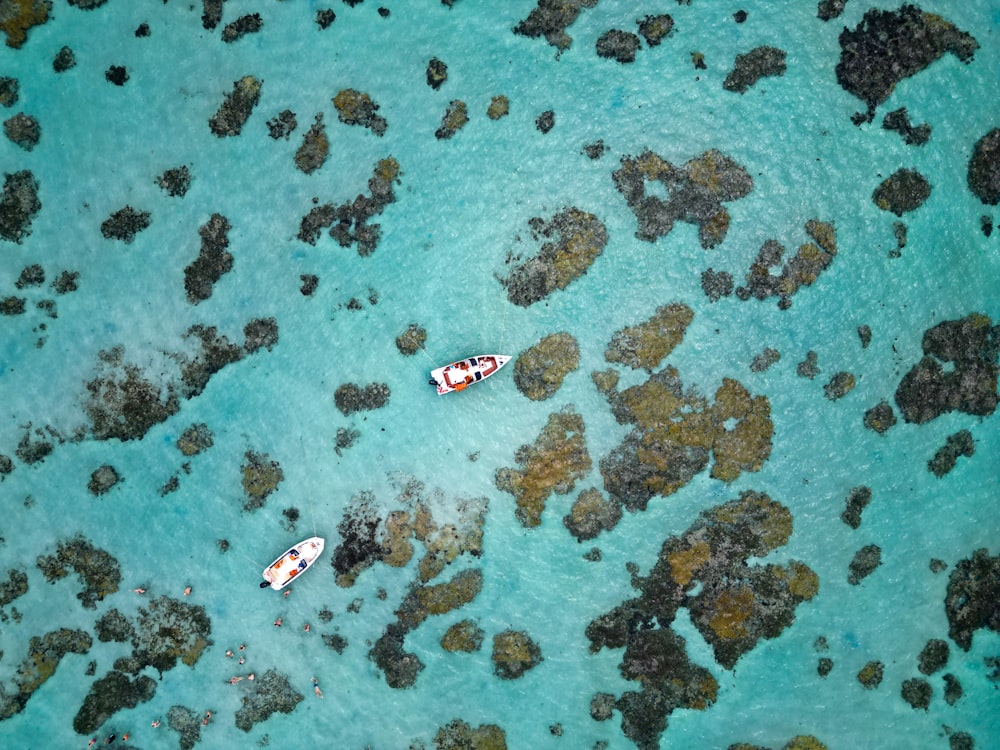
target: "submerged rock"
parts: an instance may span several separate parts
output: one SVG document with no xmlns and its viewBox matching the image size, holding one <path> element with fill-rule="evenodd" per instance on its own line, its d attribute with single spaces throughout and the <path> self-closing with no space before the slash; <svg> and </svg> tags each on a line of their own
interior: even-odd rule
<svg viewBox="0 0 1000 750">
<path fill-rule="evenodd" d="M 32 221 L 42 206 L 38 198 L 39 182 L 29 170 L 23 170 L 12 174 L 5 173 L 3 192 L 0 198 L 0 239 L 20 244 L 24 238 L 30 235 Z"/>
<path fill-rule="evenodd" d="M 544 400 L 555 394 L 561 386 L 565 377 L 579 367 L 579 346 L 576 341 L 569 333 L 562 332 L 547 336 L 538 343 L 521 353 L 515 361 L 514 372 L 514 382 L 519 391 L 529 399 L 537 401 Z"/>
<path fill-rule="evenodd" d="M 334 395 L 335 404 L 339 411 L 346 416 L 358 411 L 372 410 L 382 408 L 387 404 L 391 393 L 387 384 L 381 383 L 370 383 L 362 387 L 352 383 L 346 383 L 337 388 Z"/>
<path fill-rule="evenodd" d="M 1000 201 L 1000 128 L 995 128 L 976 142 L 968 165 L 967 182 L 970 190 L 986 205 L 997 205 Z"/>
<path fill-rule="evenodd" d="M 857 124 L 873 121 L 876 108 L 888 98 L 899 81 L 915 75 L 949 51 L 968 64 L 979 45 L 974 38 L 940 16 L 924 12 L 913 4 L 904 4 L 896 11 L 871 9 L 866 12 L 861 23 L 852 30 L 845 28 L 840 35 L 841 56 L 836 68 L 837 84 L 866 103 L 867 112 L 854 114 L 851 119 Z"/>
<path fill-rule="evenodd" d="M 861 548 L 855 554 L 849 565 L 848 583 L 852 585 L 857 585 L 865 578 L 875 571 L 874 570 L 881 565 L 881 548 L 873 544 Z"/>
<path fill-rule="evenodd" d="M 779 297 L 779 308 L 786 309 L 791 306 L 791 298 L 802 286 L 810 286 L 832 262 L 837 253 L 836 234 L 833 224 L 813 219 L 806 222 L 805 231 L 812 241 L 800 245 L 796 254 L 785 263 L 778 274 L 772 274 L 770 269 L 779 265 L 785 252 L 785 247 L 775 240 L 765 242 L 746 276 L 746 285 L 737 289 L 736 294 L 742 300 L 753 298 L 760 300 L 773 296 Z"/>
<path fill-rule="evenodd" d="M 41 129 L 37 118 L 23 113 L 19 113 L 3 122 L 4 133 L 9 140 L 27 151 L 31 151 L 39 142 L 41 134 Z"/>
<path fill-rule="evenodd" d="M 248 34 L 259 32 L 263 26 L 263 21 L 259 13 L 243 15 L 224 27 L 221 36 L 223 42 L 230 43 L 238 40 Z"/>
<path fill-rule="evenodd" d="M 178 167 L 166 170 L 163 174 L 158 177 L 156 181 L 160 188 L 164 190 L 170 197 L 183 197 L 191 186 L 192 177 L 189 169 L 185 164 Z"/>
<path fill-rule="evenodd" d="M 290 139 L 290 135 L 297 127 L 297 120 L 295 115 L 291 110 L 285 109 L 266 123 L 270 137 L 276 140 L 282 138 L 286 140 Z"/>
<path fill-rule="evenodd" d="M 440 126 L 435 133 L 435 137 L 440 140 L 450 139 L 456 133 L 467 124 L 469 120 L 467 112 L 467 106 L 464 101 L 458 100 L 453 100 L 449 104 L 444 115 Z"/>
<path fill-rule="evenodd" d="M 1000 555 L 991 557 L 986 548 L 975 550 L 972 557 L 958 562 L 950 574 L 945 601 L 945 609 L 949 624 L 949 635 L 956 644 L 965 651 L 970 650 L 974 633 L 981 628 L 1000 633 Z"/>
<path fill-rule="evenodd" d="M 592 464 L 586 445 L 582 418 L 570 405 L 560 411 L 552 413 L 533 446 L 524 445 L 515 453 L 515 459 L 522 468 L 501 468 L 496 471 L 495 482 L 497 488 L 513 495 L 516 503 L 515 515 L 524 528 L 539 526 L 547 498 L 553 493 L 566 494 L 572 491 L 576 479 L 583 477 L 590 469 Z"/>
<path fill-rule="evenodd" d="M 201 244 L 198 257 L 184 269 L 184 284 L 188 301 L 192 304 L 197 304 L 211 297 L 214 285 L 221 277 L 232 269 L 233 257 L 228 251 L 229 242 L 228 235 L 231 225 L 226 217 L 215 212 L 206 223 L 198 230 L 201 237 Z"/>
<path fill-rule="evenodd" d="M 248 75 L 234 82 L 232 91 L 227 95 L 217 111 L 209 121 L 209 127 L 214 134 L 219 137 L 235 136 L 240 134 L 243 127 L 259 102 L 262 82 L 253 76 Z"/>
<path fill-rule="evenodd" d="M 865 427 L 876 432 L 881 435 L 883 435 L 896 424 L 896 418 L 893 410 L 891 406 L 888 402 L 883 400 L 880 403 L 866 411 L 863 420 Z"/>
<path fill-rule="evenodd" d="M 100 496 L 106 493 L 122 480 L 122 478 L 116 469 L 110 465 L 103 465 L 92 473 L 88 486 L 90 493 L 96 496 Z"/>
<path fill-rule="evenodd" d="M 921 678 L 914 678 L 903 681 L 901 692 L 903 699 L 915 709 L 919 709 L 928 710 L 933 691 L 932 686 L 925 680 Z"/>
<path fill-rule="evenodd" d="M 756 84 L 761 78 L 783 76 L 786 70 L 786 54 L 783 50 L 773 47 L 763 46 L 754 49 L 745 54 L 740 54 L 736 56 L 734 68 L 727 76 L 723 84 L 724 89 L 742 94 L 748 89 Z"/>
<path fill-rule="evenodd" d="M 832 400 L 838 400 L 842 398 L 852 391 L 856 384 L 856 379 L 854 375 L 846 371 L 842 371 L 834 374 L 826 385 L 824 385 L 824 394 L 827 399 Z"/>
<path fill-rule="evenodd" d="M 931 126 L 926 123 L 914 127 L 910 122 L 906 106 L 885 114 L 882 125 L 883 129 L 898 132 L 907 145 L 925 145 L 929 140 L 931 133 Z"/>
<path fill-rule="evenodd" d="M 949 656 L 949 647 L 946 641 L 939 639 L 930 639 L 921 652 L 918 658 L 918 668 L 921 673 L 925 675 L 929 675 L 933 674 L 946 666 Z"/>
<path fill-rule="evenodd" d="M 638 219 L 637 238 L 651 242 L 669 233 L 677 221 L 695 224 L 699 229 L 699 239 L 703 248 L 710 249 L 723 241 L 728 231 L 731 216 L 721 204 L 743 198 L 753 190 L 753 180 L 746 170 L 729 157 L 713 149 L 689 161 L 682 167 L 677 167 L 651 151 L 645 151 L 638 157 L 623 156 L 620 169 L 613 173 L 614 184 Z M 646 182 L 659 182 L 666 193 L 666 199 L 647 192 Z"/>
<path fill-rule="evenodd" d="M 72 49 L 67 46 L 63 46 L 56 55 L 53 60 L 53 68 L 56 73 L 62 73 L 76 66 L 75 54 L 73 53 Z"/>
<path fill-rule="evenodd" d="M 573 504 L 569 513 L 563 519 L 563 523 L 572 535 L 580 542 L 594 538 L 604 531 L 610 531 L 615 527 L 622 517 L 622 506 L 612 498 L 606 497 L 595 487 L 582 491 Z"/>
<path fill-rule="evenodd" d="M 431 59 L 428 63 L 426 71 L 426 79 L 428 86 L 435 90 L 439 90 L 442 85 L 447 81 L 448 75 L 448 66 L 436 57 Z"/>
<path fill-rule="evenodd" d="M 870 488 L 866 486 L 859 486 L 851 489 L 846 500 L 846 507 L 840 517 L 842 521 L 853 529 L 859 528 L 861 523 L 861 516 L 863 511 L 870 502 L 872 496 L 872 492 Z"/>
<path fill-rule="evenodd" d="M 320 113 L 316 115 L 314 123 L 304 136 L 303 142 L 297 151 L 295 157 L 295 164 L 304 174 L 311 174 L 322 166 L 329 157 L 329 141 L 323 123 L 323 115 Z"/>
<path fill-rule="evenodd" d="M 603 33 L 596 41 L 596 52 L 599 57 L 613 59 L 620 63 L 630 63 L 635 61 L 636 53 L 641 47 L 640 37 L 635 34 L 618 29 L 612 29 Z"/>
<path fill-rule="evenodd" d="M 564 289 L 573 281 L 585 274 L 591 265 L 602 252 L 608 240 L 608 233 L 603 223 L 594 215 L 575 208 L 565 208 L 548 221 L 535 217 L 528 222 L 536 239 L 543 238 L 550 241 L 543 243 L 539 252 L 535 257 L 513 265 L 506 279 L 501 279 L 501 283 L 507 288 L 508 299 L 517 306 L 526 307 L 542 300 L 554 291 Z M 508 258 L 508 263 L 520 259 Z"/>
<path fill-rule="evenodd" d="M 492 658 L 494 669 L 494 674 L 504 680 L 518 679 L 543 661 L 541 650 L 529 635 L 523 631 L 507 630 L 494 635 Z"/>
</svg>

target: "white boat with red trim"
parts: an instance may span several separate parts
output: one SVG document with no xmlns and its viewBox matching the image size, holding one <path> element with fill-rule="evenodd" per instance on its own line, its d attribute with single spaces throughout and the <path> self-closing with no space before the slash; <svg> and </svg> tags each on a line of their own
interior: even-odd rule
<svg viewBox="0 0 1000 750">
<path fill-rule="evenodd" d="M 260 583 L 260 588 L 282 589 L 308 569 L 320 556 L 324 548 L 325 540 L 319 537 L 313 537 L 302 541 L 292 547 L 276 559 L 262 571 L 262 575 L 265 580 Z"/>
<path fill-rule="evenodd" d="M 494 374 L 511 360 L 511 355 L 486 354 L 471 357 L 457 361 L 443 367 L 431 370 L 429 384 L 436 386 L 438 395 L 461 390 Z"/>
</svg>

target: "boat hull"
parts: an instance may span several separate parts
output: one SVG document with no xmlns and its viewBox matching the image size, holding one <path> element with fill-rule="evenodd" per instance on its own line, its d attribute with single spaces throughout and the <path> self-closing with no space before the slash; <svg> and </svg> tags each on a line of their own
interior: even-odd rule
<svg viewBox="0 0 1000 750">
<path fill-rule="evenodd" d="M 319 537 L 313 537 L 302 541 L 290 548 L 276 559 L 261 572 L 264 580 L 273 590 L 280 590 L 298 578 L 313 565 L 323 552 L 325 540 Z"/>
<path fill-rule="evenodd" d="M 483 354 L 456 361 L 443 367 L 437 368 L 431 371 L 431 384 L 435 385 L 439 395 L 461 390 L 494 374 L 510 361 L 511 355 Z"/>
</svg>

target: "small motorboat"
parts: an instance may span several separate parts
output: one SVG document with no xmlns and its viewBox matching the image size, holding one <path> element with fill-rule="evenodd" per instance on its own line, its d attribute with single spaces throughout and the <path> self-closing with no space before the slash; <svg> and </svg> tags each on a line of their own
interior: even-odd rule
<svg viewBox="0 0 1000 750">
<path fill-rule="evenodd" d="M 438 395 L 461 390 L 492 375 L 510 361 L 511 355 L 486 354 L 469 357 L 431 371 L 429 383 L 436 386 Z"/>
<path fill-rule="evenodd" d="M 265 580 L 260 583 L 260 588 L 270 588 L 280 590 L 289 584 L 311 566 L 320 556 L 324 548 L 325 540 L 319 537 L 312 537 L 296 544 L 276 559 L 262 571 L 262 575 Z"/>
</svg>

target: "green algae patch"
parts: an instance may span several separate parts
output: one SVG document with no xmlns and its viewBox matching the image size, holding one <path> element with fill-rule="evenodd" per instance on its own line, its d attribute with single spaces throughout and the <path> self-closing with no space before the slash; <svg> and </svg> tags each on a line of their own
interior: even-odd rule
<svg viewBox="0 0 1000 750">
<path fill-rule="evenodd" d="M 59 542 L 55 555 L 42 555 L 37 558 L 36 563 L 48 582 L 52 583 L 67 576 L 70 570 L 76 572 L 84 589 L 76 595 L 84 607 L 90 609 L 96 609 L 97 602 L 118 591 L 121 580 L 121 574 L 119 562 L 107 552 L 96 547 L 81 535 Z"/>
<path fill-rule="evenodd" d="M 0 721 L 5 720 L 24 710 L 31 697 L 55 672 L 63 656 L 68 653 L 84 654 L 88 652 L 92 645 L 92 637 L 84 631 L 63 628 L 48 633 L 41 637 L 32 637 L 29 643 L 28 653 L 16 671 L 11 692 L 0 688 Z"/>
<path fill-rule="evenodd" d="M 610 386 L 605 391 L 617 422 L 636 425 L 620 445 L 601 460 L 600 465 L 606 491 L 631 511 L 644 510 L 650 499 L 657 495 L 669 496 L 687 484 L 714 460 L 710 476 L 731 483 L 745 471 L 758 472 L 770 455 L 773 432 L 769 400 L 763 396 L 754 396 L 735 379 L 724 378 L 712 404 L 693 389 L 685 389 L 676 369 L 669 367 L 651 375 L 646 382 L 619 392 L 614 389 L 613 380 L 602 374 L 600 378 Z"/>
<path fill-rule="evenodd" d="M 492 659 L 494 667 L 494 674 L 504 680 L 511 680 L 519 678 L 542 662 L 543 658 L 540 647 L 535 643 L 527 633 L 521 631 L 507 630 L 495 635 L 493 639 Z"/>
<path fill-rule="evenodd" d="M 480 650 L 484 636 L 484 632 L 473 620 L 465 619 L 449 627 L 441 639 L 441 646 L 445 651 L 469 653 Z"/>
<path fill-rule="evenodd" d="M 609 362 L 621 363 L 634 369 L 654 370 L 683 339 L 685 331 L 695 315 L 689 306 L 679 303 L 672 303 L 657 309 L 653 317 L 647 321 L 638 325 L 624 328 L 614 335 L 605 353 L 605 359 Z"/>
<path fill-rule="evenodd" d="M 436 750 L 507 750 L 507 745 L 504 731 L 498 725 L 486 724 L 474 728 L 466 722 L 460 719 L 455 719 L 439 729 L 434 738 L 434 743 Z"/>
<path fill-rule="evenodd" d="M 522 469 L 502 468 L 495 473 L 496 488 L 514 495 L 516 503 L 516 516 L 524 527 L 534 527 L 540 524 L 546 500 L 552 493 L 565 494 L 572 491 L 576 479 L 583 477 L 591 468 L 591 460 L 586 447 L 583 418 L 569 406 L 551 415 L 533 446 L 521 446 L 514 457 Z"/>
<path fill-rule="evenodd" d="M 718 685 L 711 673 L 688 658 L 685 640 L 670 628 L 680 607 L 688 607 L 691 621 L 711 647 L 717 662 L 726 669 L 733 669 L 740 657 L 754 648 L 760 640 L 774 638 L 793 623 L 796 606 L 818 595 L 819 577 L 804 563 L 793 560 L 785 564 L 750 565 L 748 559 L 762 557 L 788 542 L 792 532 L 792 517 L 788 509 L 765 494 L 747 491 L 734 500 L 704 511 L 684 533 L 664 540 L 656 563 L 647 576 L 640 576 L 636 567 L 631 580 L 640 593 L 592 621 L 585 630 L 593 654 L 604 648 L 624 648 L 620 670 L 623 677 L 641 684 L 641 692 L 627 692 L 613 703 L 623 715 L 622 731 L 640 747 L 656 747 L 674 708 L 704 709 L 717 699 Z"/>
<path fill-rule="evenodd" d="M 602 252 L 608 241 L 606 226 L 594 215 L 573 207 L 567 207 L 547 221 L 539 217 L 531 218 L 529 225 L 536 240 L 545 239 L 538 254 L 532 258 L 519 262 L 513 257 L 507 258 L 512 267 L 510 274 L 500 282 L 506 287 L 508 298 L 515 305 L 526 307 L 542 300 L 555 291 L 564 289 L 573 281 L 583 275 Z"/>
<path fill-rule="evenodd" d="M 545 400 L 557 392 L 566 376 L 578 368 L 580 353 L 579 346 L 575 338 L 569 333 L 561 332 L 546 336 L 536 344 L 520 354 L 515 362 L 514 373 L 514 382 L 519 391 L 528 398 L 535 401 Z"/>
</svg>

